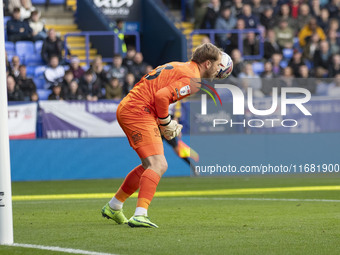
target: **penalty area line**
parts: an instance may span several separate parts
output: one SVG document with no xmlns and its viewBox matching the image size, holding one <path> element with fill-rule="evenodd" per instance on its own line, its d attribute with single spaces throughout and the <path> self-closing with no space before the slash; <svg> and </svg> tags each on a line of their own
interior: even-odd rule
<svg viewBox="0 0 340 255">
<path fill-rule="evenodd" d="M 27 248 L 35 249 L 52 251 L 68 253 L 73 254 L 95 255 L 118 255 L 116 254 L 108 253 L 89 251 L 77 249 L 68 248 L 64 248 L 56 246 L 47 246 L 41 245 L 27 244 L 16 243 L 7 246 L 12 246 L 16 247 Z"/>
</svg>

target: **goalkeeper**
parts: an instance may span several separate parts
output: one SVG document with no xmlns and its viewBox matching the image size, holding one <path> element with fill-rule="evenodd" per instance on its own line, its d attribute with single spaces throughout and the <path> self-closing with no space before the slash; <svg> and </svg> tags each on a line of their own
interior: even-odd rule
<svg viewBox="0 0 340 255">
<path fill-rule="evenodd" d="M 137 166 L 128 174 L 115 195 L 102 209 L 102 215 L 107 218 L 114 220 L 119 224 L 127 223 L 132 227 L 140 227 L 157 228 L 158 226 L 149 220 L 147 211 L 155 193 L 160 179 L 167 169 L 167 162 L 165 158 L 161 134 L 169 141 L 180 134 L 182 126 L 170 117 L 168 113 L 168 109 L 170 104 L 182 99 L 198 91 L 199 83 L 201 78 L 212 79 L 216 77 L 221 59 L 221 52 L 217 47 L 210 43 L 200 45 L 194 52 L 191 61 L 187 62 L 172 62 L 158 67 L 143 77 L 120 103 L 117 110 L 117 120 L 128 138 L 130 145 L 136 152 L 141 160 L 141 165 Z M 128 221 L 123 212 L 123 202 L 139 189 L 137 204 L 134 215 Z"/>
</svg>

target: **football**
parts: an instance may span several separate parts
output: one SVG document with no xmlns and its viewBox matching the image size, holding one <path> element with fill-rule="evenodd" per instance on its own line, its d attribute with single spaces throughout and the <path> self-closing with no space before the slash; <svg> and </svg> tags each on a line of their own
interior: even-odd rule
<svg viewBox="0 0 340 255">
<path fill-rule="evenodd" d="M 228 77 L 232 72 L 233 68 L 233 62 L 230 56 L 224 52 L 222 52 L 221 62 L 219 66 L 220 68 L 218 73 L 216 77 L 218 79 L 224 79 Z"/>
</svg>

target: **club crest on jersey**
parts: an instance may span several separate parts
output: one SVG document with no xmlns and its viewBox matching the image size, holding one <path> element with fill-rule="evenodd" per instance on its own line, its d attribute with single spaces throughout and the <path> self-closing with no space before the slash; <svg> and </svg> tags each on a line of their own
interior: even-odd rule
<svg viewBox="0 0 340 255">
<path fill-rule="evenodd" d="M 187 95 L 191 93 L 191 90 L 189 85 L 185 86 L 180 89 L 180 95 L 183 96 Z"/>
</svg>

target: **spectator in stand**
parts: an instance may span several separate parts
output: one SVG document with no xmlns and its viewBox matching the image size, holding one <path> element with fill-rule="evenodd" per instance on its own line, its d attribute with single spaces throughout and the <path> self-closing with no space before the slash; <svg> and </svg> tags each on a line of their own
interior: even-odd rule
<svg viewBox="0 0 340 255">
<path fill-rule="evenodd" d="M 329 66 L 329 76 L 330 78 L 334 77 L 339 74 L 340 74 L 340 55 L 339 53 L 332 56 L 332 62 Z"/>
<path fill-rule="evenodd" d="M 21 2 L 21 0 L 9 0 L 8 7 L 10 13 L 14 13 L 13 12 L 15 8 L 19 8 L 20 9 L 22 5 Z M 28 5 L 32 6 L 32 4 L 31 0 L 27 0 L 28 4 Z"/>
<path fill-rule="evenodd" d="M 11 75 L 16 79 L 19 75 L 20 73 L 19 68 L 21 64 L 20 59 L 18 56 L 13 56 L 11 63 Z"/>
<path fill-rule="evenodd" d="M 311 14 L 313 17 L 317 17 L 320 16 L 321 12 L 320 0 L 311 0 L 310 4 Z"/>
<path fill-rule="evenodd" d="M 146 68 L 146 69 L 145 73 L 148 74 L 149 73 L 154 69 L 151 65 L 147 65 Z"/>
<path fill-rule="evenodd" d="M 233 49 L 238 49 L 239 45 L 238 40 L 238 34 L 234 33 L 230 36 L 230 43 L 229 45 L 226 49 L 226 53 L 230 54 L 231 53 Z M 245 29 L 245 21 L 242 19 L 238 19 L 236 24 L 236 28 L 235 29 L 241 30 Z M 244 37 L 242 33 L 241 36 L 243 42 Z"/>
<path fill-rule="evenodd" d="M 48 96 L 48 100 L 63 100 L 63 98 L 61 96 L 61 84 L 57 82 L 53 83 L 55 84 L 52 84 L 50 88 L 52 89 L 52 93 Z"/>
<path fill-rule="evenodd" d="M 322 8 L 320 12 L 320 17 L 319 15 L 317 19 L 318 23 L 318 27 L 319 26 L 324 30 L 322 31 L 327 31 L 329 26 L 329 12 L 326 8 Z"/>
<path fill-rule="evenodd" d="M 245 27 L 248 28 L 257 28 L 259 22 L 258 18 L 254 15 L 252 14 L 252 10 L 250 5 L 249 4 L 245 4 L 242 9 L 242 13 L 239 18 L 243 19 L 245 22 Z"/>
<path fill-rule="evenodd" d="M 104 64 L 103 66 L 102 58 L 101 56 L 97 56 L 93 61 L 91 65 L 91 68 L 94 73 L 101 82 L 103 84 L 104 84 L 108 83 L 107 74 L 107 73 L 104 69 Z"/>
<path fill-rule="evenodd" d="M 336 54 L 340 52 L 340 39 L 337 35 L 337 32 L 334 30 L 329 30 L 327 40 L 329 44 L 330 50 L 331 55 L 332 55 Z"/>
<path fill-rule="evenodd" d="M 280 47 L 277 42 L 276 37 L 274 30 L 270 29 L 266 31 L 266 38 L 264 44 L 264 58 L 268 60 L 269 59 L 271 58 L 274 53 L 280 53 L 281 51 Z"/>
<path fill-rule="evenodd" d="M 27 40 L 31 40 L 32 38 L 32 30 L 29 26 L 27 22 L 21 21 L 20 10 L 19 8 L 14 8 L 13 14 L 12 15 L 12 19 L 7 22 L 7 30 L 8 40 L 13 42 Z"/>
<path fill-rule="evenodd" d="M 276 40 L 279 45 L 281 49 L 288 48 L 292 48 L 293 46 L 294 35 L 294 31 L 293 28 L 289 27 L 287 20 L 284 20 L 284 19 L 280 21 L 279 26 L 274 28 Z"/>
<path fill-rule="evenodd" d="M 231 57 L 233 61 L 233 67 L 232 76 L 236 77 L 240 76 L 239 75 L 242 71 L 244 67 L 244 62 L 241 53 L 238 49 L 234 49 L 231 53 Z"/>
<path fill-rule="evenodd" d="M 327 10 L 328 9 L 330 16 L 330 18 L 333 18 L 338 19 L 339 17 L 340 6 L 339 5 L 339 0 L 331 0 L 326 6 Z"/>
<path fill-rule="evenodd" d="M 298 15 L 297 22 L 297 26 L 298 30 L 301 30 L 304 26 L 308 24 L 312 18 L 312 15 L 310 13 L 310 9 L 308 4 L 304 3 L 303 2 L 300 6 L 299 17 Z"/>
<path fill-rule="evenodd" d="M 280 53 L 275 53 L 272 55 L 271 62 L 272 60 L 273 69 L 273 73 L 276 75 L 281 75 L 282 71 L 282 68 L 280 64 L 282 60 L 282 54 Z"/>
<path fill-rule="evenodd" d="M 17 84 L 20 90 L 23 92 L 25 102 L 26 101 L 30 101 L 31 96 L 35 91 L 36 93 L 36 86 L 33 80 L 32 79 L 27 77 L 27 69 L 25 65 L 20 65 L 19 70 L 19 75 L 17 79 Z"/>
<path fill-rule="evenodd" d="M 57 37 L 56 32 L 54 29 L 50 29 L 48 32 L 48 36 L 44 41 L 43 45 L 42 46 L 41 56 L 45 63 L 49 63 L 51 58 L 51 56 L 57 56 L 60 62 L 62 61 L 62 57 L 63 43 L 61 39 Z"/>
<path fill-rule="evenodd" d="M 122 99 L 122 87 L 118 78 L 114 77 L 112 77 L 109 82 L 106 86 L 106 91 L 105 98 L 107 99 L 118 100 Z"/>
<path fill-rule="evenodd" d="M 222 7 L 221 12 L 216 21 L 215 28 L 216 29 L 226 30 L 230 30 L 234 28 L 236 25 L 236 21 L 237 23 L 236 17 L 233 16 L 231 12 L 230 6 L 227 5 L 227 6 Z M 227 48 L 228 38 L 229 34 L 217 34 L 217 37 L 218 43 L 223 49 Z"/>
<path fill-rule="evenodd" d="M 326 39 L 326 36 L 322 28 L 317 25 L 317 22 L 315 18 L 311 18 L 308 24 L 304 26 L 298 34 L 299 40 L 301 47 L 305 46 L 307 43 L 307 41 L 313 33 L 317 33 L 322 41 Z"/>
<path fill-rule="evenodd" d="M 275 26 L 275 20 L 273 14 L 273 9 L 271 7 L 267 6 L 266 6 L 260 16 L 260 21 L 261 25 L 265 27 L 266 30 L 271 29 Z"/>
<path fill-rule="evenodd" d="M 339 21 L 336 19 L 332 18 L 333 19 L 330 19 L 329 23 L 328 32 L 329 30 L 333 30 L 339 32 L 340 32 Z"/>
<path fill-rule="evenodd" d="M 64 66 L 59 65 L 59 60 L 58 56 L 51 56 L 50 60 L 49 65 L 46 69 L 44 73 L 45 78 L 47 82 L 51 85 L 57 82 L 61 82 L 63 77 L 64 77 L 65 71 L 63 67 Z"/>
<path fill-rule="evenodd" d="M 39 101 L 39 97 L 37 93 L 38 92 L 33 92 L 31 95 L 30 101 L 34 102 L 38 102 Z"/>
<path fill-rule="evenodd" d="M 134 57 L 134 64 L 131 69 L 131 72 L 134 74 L 135 78 L 135 79 L 140 80 L 146 73 L 146 69 L 147 65 L 143 60 L 143 56 L 141 52 L 137 52 Z"/>
<path fill-rule="evenodd" d="M 21 18 L 22 20 L 26 20 L 30 18 L 31 16 L 31 12 L 35 11 L 35 7 L 33 7 L 31 1 L 29 0 L 21 0 L 21 5 L 20 10 Z"/>
<path fill-rule="evenodd" d="M 72 56 L 70 60 L 70 70 L 72 71 L 74 78 L 79 79 L 83 76 L 85 72 L 80 65 L 80 61 L 78 57 L 76 56 Z"/>
<path fill-rule="evenodd" d="M 238 18 L 242 15 L 243 5 L 243 0 L 233 0 L 232 7 L 231 6 L 232 15 L 236 17 L 237 18 Z"/>
<path fill-rule="evenodd" d="M 89 70 L 87 70 L 82 78 L 79 83 L 79 87 L 80 87 L 85 96 L 86 100 L 91 101 L 98 101 L 102 96 L 102 85 L 100 81 L 95 75 L 90 68 Z"/>
<path fill-rule="evenodd" d="M 332 60 L 330 51 L 329 47 L 329 43 L 325 40 L 324 40 L 320 42 L 319 49 L 315 51 L 315 52 L 313 60 L 315 72 L 316 77 L 322 78 L 323 77 L 327 77 L 328 75 L 328 68 L 331 61 Z"/>
<path fill-rule="evenodd" d="M 127 50 L 127 53 L 124 59 L 123 60 L 123 66 L 125 66 L 128 70 L 129 73 L 131 70 L 132 65 L 133 67 L 134 62 L 133 60 L 136 53 L 136 49 L 134 48 L 135 47 L 129 46 Z"/>
<path fill-rule="evenodd" d="M 126 96 L 134 86 L 135 85 L 135 81 L 136 79 L 133 73 L 128 73 L 125 78 L 125 81 L 123 85 L 123 96 Z"/>
<path fill-rule="evenodd" d="M 207 7 L 210 1 L 211 0 L 195 0 L 194 5 L 194 19 L 195 17 L 194 28 L 196 29 L 200 29 L 203 23 L 204 19 L 205 16 L 207 11 Z"/>
<path fill-rule="evenodd" d="M 127 50 L 124 35 L 125 31 L 124 24 L 125 22 L 121 19 L 117 19 L 116 21 L 116 25 L 114 29 L 113 28 L 114 33 L 118 36 L 118 48 L 120 52 L 120 54 L 125 55 Z"/>
<path fill-rule="evenodd" d="M 317 50 L 319 46 L 320 38 L 317 32 L 313 33 L 307 43 L 303 48 L 303 58 L 310 62 L 314 61 L 313 60 L 314 55 L 316 50 Z"/>
<path fill-rule="evenodd" d="M 209 5 L 208 5 L 207 9 L 202 26 L 201 28 L 206 29 L 214 29 L 216 21 L 217 18 L 220 12 L 220 9 L 221 5 L 220 0 L 211 0 Z"/>
<path fill-rule="evenodd" d="M 108 71 L 107 76 L 107 80 L 109 80 L 113 77 L 114 77 L 118 78 L 120 83 L 123 84 L 126 74 L 127 76 L 128 70 L 125 66 L 122 65 L 123 60 L 121 55 L 119 54 L 115 54 L 113 58 L 113 64 L 110 70 Z M 133 64 L 130 68 L 131 70 L 132 68 Z M 136 55 L 135 53 L 134 55 Z"/>
<path fill-rule="evenodd" d="M 7 78 L 7 97 L 8 101 L 22 101 L 24 100 L 24 96 L 22 92 L 17 88 L 15 80 L 13 76 L 9 75 Z"/>
<path fill-rule="evenodd" d="M 290 9 L 291 17 L 295 19 L 297 19 L 297 18 L 299 14 L 300 1 L 298 0 L 291 0 L 290 3 Z"/>
<path fill-rule="evenodd" d="M 288 66 L 283 69 L 282 76 L 280 76 L 279 83 L 280 85 L 278 86 L 283 87 L 295 87 L 295 83 L 296 84 L 293 72 L 293 69 L 289 66 Z"/>
<path fill-rule="evenodd" d="M 40 19 L 40 14 L 39 12 L 35 10 L 36 11 L 32 11 L 31 16 L 29 21 L 29 25 L 32 30 L 32 37 L 33 41 L 43 40 L 46 39 L 47 35 L 44 25 L 44 24 Z"/>
<path fill-rule="evenodd" d="M 302 53 L 300 51 L 296 50 L 294 50 L 293 56 L 288 65 L 293 69 L 293 73 L 295 77 L 299 77 L 299 70 L 300 66 L 305 65 L 305 62 L 302 57 Z"/>
<path fill-rule="evenodd" d="M 85 97 L 82 91 L 79 87 L 77 80 L 72 80 L 69 84 L 69 85 L 68 89 L 66 93 L 63 97 L 66 100 L 84 100 L 85 98 Z"/>
<path fill-rule="evenodd" d="M 296 79 L 296 86 L 304 88 L 308 90 L 313 94 L 315 94 L 316 90 L 316 85 L 317 87 L 316 80 L 314 79 L 310 79 L 309 68 L 305 65 L 303 65 L 299 67 L 299 79 Z"/>
<path fill-rule="evenodd" d="M 265 94 L 263 95 L 271 95 L 272 93 L 272 88 L 275 87 L 279 87 L 275 85 L 277 84 L 277 82 L 275 78 L 279 77 L 273 73 L 272 64 L 270 61 L 266 61 L 264 65 L 264 71 L 260 76 L 262 79 L 262 87 L 261 91 Z"/>
<path fill-rule="evenodd" d="M 336 74 L 335 78 L 334 76 L 334 80 L 331 84 L 330 83 L 328 87 L 327 95 L 333 97 L 340 97 L 340 74 Z"/>
<path fill-rule="evenodd" d="M 252 11 L 253 15 L 257 17 L 258 21 L 259 20 L 261 15 L 264 11 L 265 7 L 262 3 L 261 1 L 263 0 L 253 0 L 251 1 Z"/>
<path fill-rule="evenodd" d="M 297 23 L 296 19 L 292 18 L 292 17 L 290 14 L 290 8 L 288 4 L 283 4 L 279 7 L 280 9 L 279 13 L 275 16 L 274 20 L 275 26 L 279 26 L 279 24 L 281 20 L 285 20 L 288 22 L 288 26 L 292 28 L 293 28 L 295 33 L 297 32 Z"/>
<path fill-rule="evenodd" d="M 246 63 L 245 65 L 242 73 L 240 73 L 238 77 L 241 78 L 241 88 L 246 94 L 247 92 L 248 87 L 254 88 L 253 89 L 253 96 L 256 97 L 263 97 L 264 95 L 262 91 L 261 92 L 262 86 L 262 82 L 260 78 L 257 74 L 254 73 L 253 68 L 251 63 Z"/>
<path fill-rule="evenodd" d="M 73 72 L 71 70 L 67 70 L 64 75 L 63 80 L 61 83 L 61 90 L 62 88 L 61 95 L 62 97 L 66 97 L 65 96 L 68 92 L 70 85 L 71 81 L 74 80 Z"/>
<path fill-rule="evenodd" d="M 255 33 L 254 32 L 250 32 L 246 34 L 246 38 L 243 41 L 243 54 L 244 56 L 251 55 L 259 55 L 260 42 L 259 41 L 256 37 Z"/>
</svg>

